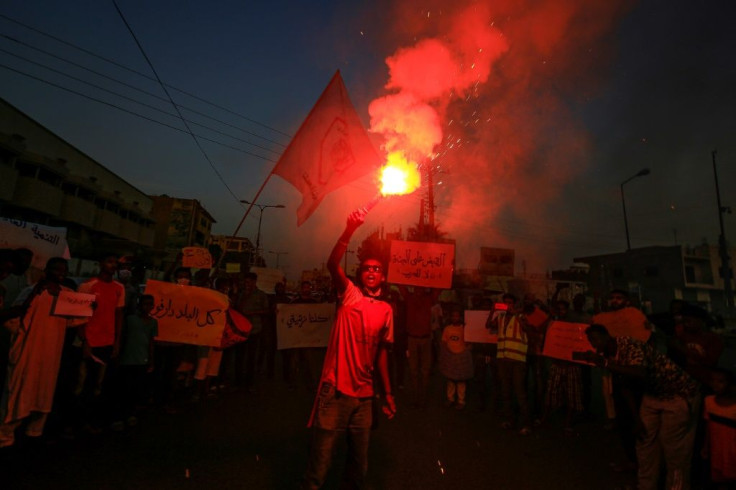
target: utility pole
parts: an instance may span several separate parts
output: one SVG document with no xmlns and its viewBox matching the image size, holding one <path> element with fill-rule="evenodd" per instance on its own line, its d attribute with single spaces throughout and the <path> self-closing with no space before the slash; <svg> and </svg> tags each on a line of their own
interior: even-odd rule
<svg viewBox="0 0 736 490">
<path fill-rule="evenodd" d="M 732 278 L 730 264 L 730 260 L 725 233 L 723 215 L 726 212 L 731 213 L 730 207 L 724 207 L 721 202 L 719 185 L 716 162 L 716 150 L 712 150 L 712 161 L 714 173 L 720 230 L 719 243 L 719 253 L 721 260 L 721 273 L 724 283 L 725 304 L 727 311 L 732 312 L 734 305 L 733 291 L 731 282 Z"/>
</svg>

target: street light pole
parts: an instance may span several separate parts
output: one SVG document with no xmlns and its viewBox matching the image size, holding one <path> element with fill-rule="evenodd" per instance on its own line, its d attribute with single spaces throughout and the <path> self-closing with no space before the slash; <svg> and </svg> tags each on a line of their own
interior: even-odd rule
<svg viewBox="0 0 736 490">
<path fill-rule="evenodd" d="M 278 270 L 279 266 L 279 260 L 281 255 L 287 255 L 288 253 L 289 252 L 272 251 L 268 251 L 268 253 L 276 255 L 276 266 L 275 266 Z"/>
<path fill-rule="evenodd" d="M 721 273 L 724 283 L 725 308 L 730 312 L 734 305 L 733 292 L 731 283 L 732 275 L 730 265 L 730 259 L 725 232 L 723 216 L 726 212 L 731 213 L 731 208 L 722 205 L 721 200 L 717 169 L 716 164 L 716 151 L 712 150 L 712 159 L 715 181 L 715 185 L 718 209 L 720 230 L 719 241 L 719 253 L 721 260 Z"/>
<path fill-rule="evenodd" d="M 650 169 L 646 168 L 641 170 L 636 174 L 622 182 L 620 185 L 620 191 L 622 203 L 625 228 L 627 245 L 627 251 L 631 250 L 629 230 L 626 209 L 624 193 L 624 185 L 630 181 L 638 177 L 645 176 L 650 174 Z"/>
<path fill-rule="evenodd" d="M 261 228 L 263 213 L 264 209 L 269 208 L 285 208 L 285 206 L 281 204 L 273 205 L 263 205 L 255 203 L 245 200 L 240 200 L 241 203 L 248 204 L 258 207 L 260 211 L 259 218 L 257 233 L 256 241 L 255 254 L 256 259 L 260 257 L 260 244 Z"/>
</svg>

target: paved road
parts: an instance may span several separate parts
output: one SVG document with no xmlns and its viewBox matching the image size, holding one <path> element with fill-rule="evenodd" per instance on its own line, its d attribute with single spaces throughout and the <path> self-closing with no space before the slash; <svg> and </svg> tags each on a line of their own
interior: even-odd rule
<svg viewBox="0 0 736 490">
<path fill-rule="evenodd" d="M 261 381 L 258 394 L 234 393 L 196 404 L 185 404 L 175 416 L 154 412 L 143 415 L 138 426 L 121 434 L 107 433 L 64 441 L 21 444 L 11 450 L 0 450 L 0 489 L 68 489 L 285 489 L 294 488 L 307 463 L 309 433 L 305 426 L 313 396 L 305 390 L 288 391 L 283 383 Z M 580 423 L 578 437 L 564 438 L 558 421 L 554 426 L 537 430 L 528 438 L 499 428 L 500 420 L 490 411 L 481 412 L 471 405 L 462 412 L 442 405 L 442 380 L 433 375 L 432 403 L 425 409 L 411 409 L 405 392 L 398 392 L 399 412 L 393 421 L 383 419 L 373 434 L 370 453 L 369 489 L 620 489 L 632 483 L 633 476 L 610 472 L 609 463 L 620 458 L 616 434 L 602 431 L 599 422 Z M 336 488 L 343 453 L 339 453 L 326 488 Z"/>
</svg>

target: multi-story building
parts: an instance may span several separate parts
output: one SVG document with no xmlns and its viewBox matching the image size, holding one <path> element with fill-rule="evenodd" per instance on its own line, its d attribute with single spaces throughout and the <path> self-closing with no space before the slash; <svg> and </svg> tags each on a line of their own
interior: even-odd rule
<svg viewBox="0 0 736 490">
<path fill-rule="evenodd" d="M 212 226 L 216 221 L 197 199 L 187 199 L 171 197 L 166 195 L 160 196 L 151 196 L 152 202 L 152 215 L 157 224 L 155 228 L 154 248 L 162 254 L 162 268 L 173 262 L 182 248 L 190 246 L 209 247 Z"/>
<path fill-rule="evenodd" d="M 9 218 L 67 228 L 67 239 L 72 256 L 71 272 L 77 276 L 89 271 L 89 265 L 102 251 L 125 255 L 148 255 L 154 244 L 154 220 L 151 215 L 152 201 L 147 195 L 86 154 L 4 100 L 0 98 L 0 216 Z"/>
<path fill-rule="evenodd" d="M 704 244 L 696 247 L 677 246 L 661 246 L 637 248 L 621 253 L 576 258 L 575 261 L 589 264 L 590 268 L 588 281 L 590 292 L 598 298 L 603 298 L 612 289 L 626 289 L 634 297 L 638 298 L 644 308 L 650 308 L 654 312 L 666 310 L 673 299 L 681 299 L 701 306 L 713 312 L 722 312 L 725 306 L 724 281 L 721 271 L 721 262 L 717 246 Z M 729 249 L 729 256 L 734 257 L 736 249 Z"/>
</svg>

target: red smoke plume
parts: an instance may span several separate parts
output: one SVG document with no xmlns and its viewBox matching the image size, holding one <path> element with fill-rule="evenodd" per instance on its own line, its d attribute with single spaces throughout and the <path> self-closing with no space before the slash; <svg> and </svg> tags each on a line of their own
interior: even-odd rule
<svg viewBox="0 0 736 490">
<path fill-rule="evenodd" d="M 445 183 L 436 190 L 440 228 L 457 240 L 459 255 L 466 255 L 465 265 L 474 266 L 480 245 L 515 247 L 534 264 L 539 266 L 555 252 L 549 243 L 533 238 L 544 232 L 534 225 L 551 218 L 544 213 L 564 191 L 564 186 L 588 164 L 585 153 L 590 140 L 576 112 L 594 93 L 609 60 L 610 33 L 629 2 L 616 1 L 592 2 L 585 0 L 506 0 L 490 2 L 422 2 L 405 2 L 395 7 L 395 36 L 403 35 L 412 40 L 385 60 L 389 68 L 388 94 L 370 103 L 371 130 L 385 136 L 385 148 L 390 151 L 401 150 L 418 163 L 434 160 L 432 166 L 445 170 L 434 179 Z M 527 246 L 532 239 L 540 251 Z"/>
</svg>

